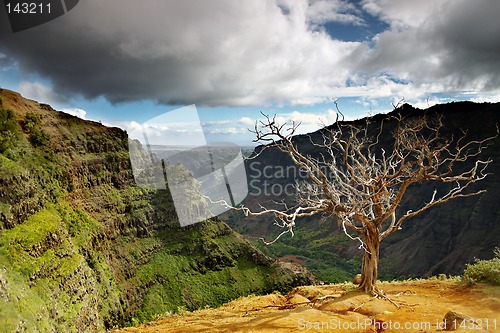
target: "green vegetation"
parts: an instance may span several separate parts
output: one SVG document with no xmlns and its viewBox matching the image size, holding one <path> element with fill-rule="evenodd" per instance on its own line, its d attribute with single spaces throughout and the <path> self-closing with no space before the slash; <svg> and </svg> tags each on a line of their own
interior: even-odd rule
<svg viewBox="0 0 500 333">
<path fill-rule="evenodd" d="M 494 253 L 495 257 L 489 260 L 478 260 L 477 258 L 474 264 L 468 264 L 464 272 L 463 277 L 464 282 L 471 284 L 484 283 L 493 285 L 500 286 L 500 248 L 495 248 Z"/>
<path fill-rule="evenodd" d="M 28 217 L 42 208 L 45 201 L 54 203 L 63 198 L 69 188 L 70 181 L 67 176 L 69 168 L 69 160 L 64 157 L 49 150 L 45 150 L 40 146 L 48 143 L 49 137 L 41 127 L 39 115 L 28 112 L 23 122 L 23 126 L 28 136 L 24 135 L 22 129 L 11 110 L 0 109 L 0 116 L 0 167 L 0 171 L 3 181 L 0 191 L 0 227 L 11 227 L 18 223 L 24 222 Z"/>
<path fill-rule="evenodd" d="M 40 117 L 36 114 L 32 112 L 28 112 L 25 116 L 23 123 L 23 128 L 30 136 L 30 142 L 35 146 L 42 146 L 46 144 L 49 140 L 51 136 L 46 132 L 45 132 L 41 126 L 41 122 Z"/>
<path fill-rule="evenodd" d="M 24 223 L 3 231 L 0 237 L 0 267 L 7 268 L 0 275 L 3 296 L 7 299 L 0 308 L 0 321 L 8 331 L 16 331 L 20 322 L 24 322 L 28 331 L 40 330 L 73 332 L 80 331 L 81 325 L 91 325 L 81 318 L 84 311 L 95 311 L 100 319 L 92 324 L 98 330 L 124 324 L 123 319 L 129 324 L 141 323 L 152 319 L 159 314 L 170 312 L 177 313 L 183 309 L 191 311 L 208 306 L 215 307 L 232 299 L 252 293 L 263 294 L 276 290 L 286 292 L 297 284 L 295 278 L 276 266 L 248 243 L 236 236 L 225 224 L 211 220 L 188 228 L 172 227 L 159 233 L 154 237 L 138 238 L 134 236 L 122 236 L 107 245 L 98 240 L 103 237 L 103 226 L 84 211 L 70 207 L 70 203 L 61 201 L 57 204 L 47 203 L 43 209 L 27 218 Z M 131 296 L 137 297 L 136 310 L 130 311 L 121 304 Z M 111 195 L 117 200 L 133 194 L 127 192 Z"/>
<path fill-rule="evenodd" d="M 45 208 L 29 217 L 26 222 L 11 229 L 3 231 L 0 237 L 0 266 L 5 267 L 1 276 L 3 299 L 0 308 L 0 320 L 7 331 L 17 331 L 21 322 L 27 331 L 60 331 L 71 332 L 80 331 L 79 313 L 87 306 L 91 307 L 97 298 L 105 296 L 104 290 L 98 288 L 98 273 L 88 268 L 83 253 L 86 248 L 77 246 L 78 243 L 91 244 L 92 234 L 81 233 L 72 237 L 67 233 L 68 225 L 82 225 L 81 229 L 91 229 L 96 227 L 96 222 L 81 212 L 73 210 L 66 204 L 57 205 L 49 204 Z M 89 327 L 102 328 L 97 321 Z"/>
<path fill-rule="evenodd" d="M 13 176 L 22 174 L 25 170 L 21 165 L 15 162 L 4 155 L 0 154 L 0 172 L 2 176 L 8 178 Z"/>
<path fill-rule="evenodd" d="M 240 296 L 252 293 L 264 294 L 275 290 L 286 291 L 292 288 L 296 283 L 293 277 L 276 266 L 271 265 L 269 260 L 250 245 L 238 237 L 222 222 L 208 221 L 194 226 L 187 232 L 182 228 L 175 228 L 159 234 L 163 248 L 152 256 L 148 263 L 139 268 L 128 282 L 137 285 L 145 285 L 150 286 L 143 296 L 144 300 L 140 308 L 130 320 L 131 324 L 151 320 L 159 313 L 178 313 L 179 309 L 196 310 L 208 306 L 215 307 Z M 144 245 L 143 240 L 127 238 L 122 241 L 128 244 L 128 256 L 136 256 Z"/>
<path fill-rule="evenodd" d="M 298 227 L 294 237 L 282 237 L 276 243 L 267 246 L 257 239 L 256 243 L 260 250 L 272 257 L 276 257 L 295 256 L 299 260 L 318 278 L 326 283 L 338 283 L 352 280 L 353 276 L 360 272 L 361 266 L 361 262 L 360 258 L 349 258 L 343 257 L 336 253 L 336 247 L 349 242 L 349 239 L 343 235 L 334 234 L 331 229 L 331 222 L 325 221 L 312 220 L 303 224 L 310 223 L 305 227 Z"/>
<path fill-rule="evenodd" d="M 0 153 L 9 156 L 13 155 L 13 150 L 18 143 L 20 139 L 21 135 L 20 128 L 15 118 L 12 110 L 0 109 Z"/>
<path fill-rule="evenodd" d="M 9 175 L 13 174 L 10 168 L 16 166 L 10 165 L 6 165 L 9 160 L 17 160 L 24 157 L 28 148 L 29 144 L 24 138 L 22 129 L 15 117 L 14 112 L 9 109 L 0 109 L 0 156 L 3 158 L 0 162 L 0 171 L 3 176 L 5 171 Z"/>
</svg>

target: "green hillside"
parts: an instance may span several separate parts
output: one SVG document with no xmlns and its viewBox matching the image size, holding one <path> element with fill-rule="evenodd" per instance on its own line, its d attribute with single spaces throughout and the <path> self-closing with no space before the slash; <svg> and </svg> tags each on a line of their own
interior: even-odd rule
<svg viewBox="0 0 500 333">
<path fill-rule="evenodd" d="M 117 128 L 109 128 L 95 122 L 86 121 L 54 110 L 49 106 L 28 100 L 9 90 L 0 90 L 0 327 L 7 332 L 99 332 L 114 327 L 144 322 L 167 312 L 173 313 L 219 305 L 242 295 L 287 290 L 299 284 L 311 282 L 307 278 L 283 268 L 217 219 L 183 228 L 179 226 L 171 198 L 166 190 L 151 191 L 134 186 L 130 165 L 127 133 Z"/>
</svg>

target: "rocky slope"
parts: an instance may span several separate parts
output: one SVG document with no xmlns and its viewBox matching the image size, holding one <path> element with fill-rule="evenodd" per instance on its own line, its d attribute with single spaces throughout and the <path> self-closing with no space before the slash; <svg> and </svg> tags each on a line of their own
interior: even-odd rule
<svg viewBox="0 0 500 333">
<path fill-rule="evenodd" d="M 460 274 L 468 263 L 473 262 L 475 258 L 490 259 L 495 247 L 500 245 L 500 138 L 498 138 L 477 158 L 494 160 L 487 169 L 490 174 L 485 181 L 476 184 L 488 192 L 475 197 L 459 199 L 437 206 L 425 213 L 405 222 L 402 230 L 392 235 L 381 243 L 381 278 L 393 278 L 403 276 L 427 276 L 441 274 Z M 267 247 L 266 251 L 278 256 L 288 257 L 293 256 L 307 266 L 319 277 L 328 282 L 339 282 L 347 280 L 359 271 L 361 251 L 357 243 L 349 240 L 342 232 L 334 219 L 309 218 L 298 221 L 295 237 L 282 237 L 279 242 Z M 444 126 L 441 135 L 458 138 L 463 134 L 462 130 L 467 131 L 467 140 L 481 139 L 495 134 L 495 126 L 500 123 L 500 104 L 460 102 L 434 106 L 426 110 L 417 109 L 406 104 L 391 114 L 399 113 L 412 117 L 425 114 L 430 117 L 442 114 Z M 297 178 L 301 179 L 301 174 L 285 154 L 274 150 L 268 150 L 256 158 L 248 161 L 250 194 L 245 203 L 255 208 L 269 200 L 292 200 L 285 190 L 291 188 Z M 228 213 L 224 218 L 237 230 L 250 236 L 271 238 L 281 232 L 272 222 L 272 217 L 246 218 L 234 213 Z M 445 191 L 441 184 L 421 183 L 411 187 L 397 214 L 419 206 L 430 199 L 434 188 Z M 320 142 L 322 132 L 314 132 L 310 136 L 302 135 L 294 137 L 300 152 L 318 157 L 321 152 L 310 140 Z M 370 119 L 373 128 L 379 128 L 381 120 L 388 115 L 377 115 Z M 386 128 L 380 144 L 384 145 L 393 125 L 386 121 Z M 365 120 L 350 122 L 356 126 L 363 126 Z M 476 163 L 472 159 L 467 163 Z M 472 166 L 467 164 L 462 167 Z"/>
<path fill-rule="evenodd" d="M 309 279 L 280 266 L 234 232 L 224 223 L 216 219 L 184 228 L 179 227 L 169 192 L 142 189 L 134 185 L 129 159 L 127 133 L 117 128 L 111 128 L 55 111 L 49 106 L 26 99 L 12 91 L 0 88 L 0 326 L 10 332 L 97 332 L 114 327 L 146 321 L 161 313 L 190 310 L 217 305 L 242 295 L 288 289 Z"/>
</svg>

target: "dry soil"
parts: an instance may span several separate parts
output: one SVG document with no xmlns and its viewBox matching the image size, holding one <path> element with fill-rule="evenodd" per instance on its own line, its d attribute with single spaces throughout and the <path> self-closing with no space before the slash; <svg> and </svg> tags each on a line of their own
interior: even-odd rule
<svg viewBox="0 0 500 333">
<path fill-rule="evenodd" d="M 138 327 L 132 327 L 112 331 L 121 333 L 208 332 L 387 332 L 413 332 L 426 333 L 443 331 L 444 326 L 443 319 L 448 310 L 468 315 L 473 321 L 451 324 L 457 328 L 455 332 L 500 332 L 500 287 L 484 286 L 480 285 L 470 286 L 454 281 L 422 280 L 418 281 L 382 283 L 378 287 L 400 307 L 398 308 L 389 301 L 371 297 L 354 290 L 353 285 L 334 285 L 306 286 L 297 288 L 286 295 L 272 294 L 264 296 L 250 296 L 233 301 L 214 309 L 205 309 L 180 315 L 166 315 L 155 321 Z"/>
</svg>

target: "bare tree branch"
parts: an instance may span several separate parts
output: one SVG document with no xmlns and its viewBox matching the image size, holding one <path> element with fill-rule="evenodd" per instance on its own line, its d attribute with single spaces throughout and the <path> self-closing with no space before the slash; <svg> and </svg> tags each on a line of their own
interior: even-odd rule
<svg viewBox="0 0 500 333">
<path fill-rule="evenodd" d="M 443 137 L 443 122 L 441 116 L 389 116 L 377 125 L 372 124 L 369 117 L 363 126 L 343 121 L 344 115 L 337 109 L 337 121 L 334 125 L 321 129 L 321 138 L 309 136 L 310 143 L 317 151 L 316 155 L 303 155 L 292 138 L 300 124 L 293 123 L 288 127 L 283 124 L 278 124 L 276 118 L 263 114 L 264 120 L 256 122 L 253 132 L 257 138 L 253 141 L 265 143 L 259 154 L 271 147 L 287 154 L 295 165 L 307 174 L 307 180 L 296 184 L 296 206 L 283 209 L 268 209 L 264 207 L 255 212 L 244 206 L 232 208 L 242 211 L 247 216 L 259 216 L 273 213 L 277 225 L 284 229 L 274 240 L 264 243 L 271 244 L 287 233 L 293 234 L 296 219 L 320 214 L 336 217 L 344 232 L 349 238 L 358 241 L 365 252 L 363 263 L 364 290 L 371 290 L 376 280 L 377 268 L 365 269 L 372 262 L 378 263 L 379 242 L 401 228 L 403 222 L 435 206 L 457 198 L 463 198 L 482 194 L 484 190 L 471 189 L 472 185 L 488 177 L 486 170 L 492 159 L 477 159 L 483 151 L 499 134 L 498 125 L 496 134 L 481 140 L 469 140 L 467 130 L 458 137 Z M 454 185 L 441 194 L 436 190 L 425 204 L 398 216 L 397 210 L 411 185 L 427 181 Z M 476 159 L 472 166 L 465 168 L 465 162 Z M 357 236 L 352 236 L 346 229 L 356 232 Z M 230 207 L 225 201 L 220 204 Z"/>
</svg>

